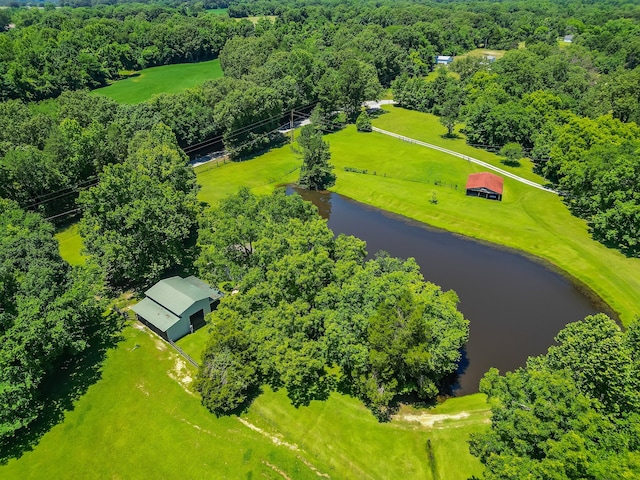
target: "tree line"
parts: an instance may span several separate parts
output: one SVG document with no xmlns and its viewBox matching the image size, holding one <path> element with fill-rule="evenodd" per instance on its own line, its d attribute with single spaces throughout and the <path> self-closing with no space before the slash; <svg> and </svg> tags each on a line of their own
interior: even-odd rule
<svg viewBox="0 0 640 480">
<path fill-rule="evenodd" d="M 589 6 L 570 14 L 560 6 L 517 6 L 502 4 L 474 5 L 473 10 L 460 3 L 445 5 L 429 3 L 397 6 L 350 3 L 336 6 L 295 4 L 282 7 L 279 18 L 252 23 L 213 16 L 202 11 L 150 5 L 124 5 L 71 9 L 19 10 L 12 14 L 17 27 L 0 35 L 6 56 L 1 68 L 9 69 L 3 77 L 9 88 L 12 67 L 17 72 L 31 72 L 35 78 L 16 85 L 19 99 L 0 102 L 0 169 L 7 180 L 0 186 L 0 195 L 51 217 L 76 210 L 77 190 L 92 184 L 104 166 L 125 160 L 129 138 L 161 121 L 172 129 L 181 147 L 221 144 L 236 159 L 283 140 L 276 129 L 291 110 L 317 108 L 324 131 L 356 119 L 363 100 L 379 97 L 383 88 L 399 77 L 393 88 L 402 105 L 439 113 L 451 131 L 463 106 L 469 110 L 468 131 L 472 143 L 496 145 L 515 141 L 530 149 L 534 142 L 529 138 L 545 121 L 539 118 L 545 106 L 525 96 L 549 84 L 565 104 L 576 110 L 580 105 L 617 106 L 613 113 L 625 121 L 634 118 L 637 102 L 630 101 L 637 75 L 629 70 L 625 82 L 614 82 L 623 96 L 590 87 L 597 72 L 580 66 L 596 62 L 584 47 L 554 53 L 551 46 L 538 43 L 525 50 L 514 50 L 497 63 L 491 73 L 477 61 L 456 63 L 461 81 L 441 74 L 427 93 L 422 77 L 431 70 L 436 53 L 458 53 L 479 45 L 512 46 L 532 38 L 531 27 L 553 14 L 554 28 L 546 40 L 564 31 L 577 31 L 576 40 L 607 39 L 607 52 L 613 48 L 613 32 L 624 32 L 624 45 L 633 45 L 633 22 L 619 9 L 604 5 L 610 22 L 601 22 Z M 118 105 L 105 99 L 68 91 L 94 85 L 90 74 L 78 73 L 82 81 L 61 85 L 54 75 L 44 74 L 42 68 L 59 68 L 68 76 L 83 64 L 73 55 L 79 51 L 97 60 L 105 82 L 121 69 L 218 56 L 227 77 L 175 95 L 159 95 L 139 105 Z M 57 94 L 66 89 L 58 98 L 38 103 L 24 100 Z M 597 90 L 598 102 L 579 101 Z M 106 50 L 118 51 L 123 47 L 127 52 L 113 56 Z M 160 57 L 145 56 L 144 51 L 160 52 Z M 493 38 L 488 32 L 498 29 L 502 36 Z M 61 45 L 64 38 L 64 52 L 50 50 Z M 34 65 L 19 66 L 22 58 Z"/>
<path fill-rule="evenodd" d="M 38 214 L 25 212 L 14 202 L 0 198 L 0 229 L 3 233 L 0 239 L 0 450 L 6 452 L 16 443 L 17 433 L 27 431 L 43 414 L 44 410 L 57 407 L 45 403 L 42 385 L 52 382 L 60 370 L 67 369 L 71 373 L 73 361 L 86 352 L 112 329 L 113 321 L 104 313 L 106 305 L 101 294 L 102 290 L 100 276 L 91 270 L 71 267 L 60 257 L 53 227 Z"/>
<path fill-rule="evenodd" d="M 247 24 L 203 12 L 192 14 L 188 11 L 153 5 L 130 4 L 95 8 L 29 9 L 11 9 L 10 21 L 16 26 L 0 34 L 0 100 L 14 99 L 35 100 L 57 97 L 63 91 L 96 88 L 123 77 L 125 72 L 160 65 L 201 61 L 216 58 L 228 38 L 243 32 Z"/>
</svg>

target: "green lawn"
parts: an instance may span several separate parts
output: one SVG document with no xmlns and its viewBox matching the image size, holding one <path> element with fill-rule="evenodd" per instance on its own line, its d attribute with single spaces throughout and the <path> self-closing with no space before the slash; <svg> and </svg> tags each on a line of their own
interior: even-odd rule
<svg viewBox="0 0 640 480">
<path fill-rule="evenodd" d="M 198 196 L 200 200 L 212 204 L 229 195 L 236 192 L 241 186 L 247 186 L 259 193 L 268 193 L 278 185 L 297 181 L 300 162 L 290 144 L 278 149 L 274 149 L 255 159 L 242 162 L 232 162 L 224 164 L 210 163 L 199 166 L 195 168 L 200 188 Z"/>
<path fill-rule="evenodd" d="M 142 102 L 151 98 L 154 94 L 165 93 L 176 93 L 201 84 L 208 80 L 224 76 L 218 59 L 204 62 L 169 65 L 149 68 L 137 72 L 134 76 L 115 82 L 109 86 L 91 91 L 95 94 L 99 94 L 107 96 L 121 103 L 133 104 Z"/>
<path fill-rule="evenodd" d="M 457 59 L 468 57 L 480 57 L 493 56 L 497 59 L 502 58 L 506 52 L 506 50 L 496 50 L 480 48 L 477 48 L 466 53 L 455 57 Z"/>
<path fill-rule="evenodd" d="M 65 260 L 72 265 L 80 265 L 85 262 L 85 258 L 81 253 L 82 248 L 83 246 L 81 237 L 78 232 L 78 224 L 74 224 L 57 232 L 55 236 L 58 241 L 60 253 Z"/>
<path fill-rule="evenodd" d="M 535 189 L 505 177 L 504 201 L 493 202 L 464 195 L 464 187 L 468 174 L 483 170 L 480 166 L 449 155 L 375 133 L 359 133 L 351 126 L 340 132 L 327 136 L 338 178 L 334 191 L 368 204 L 461 234 L 518 249 L 544 259 L 590 288 L 619 314 L 625 325 L 640 313 L 640 259 L 629 258 L 591 239 L 586 222 L 571 215 L 557 195 Z M 197 169 L 199 183 L 203 186 L 199 198 L 212 203 L 243 184 L 261 191 L 267 191 L 280 182 L 295 181 L 296 173 L 286 174 L 299 162 L 288 145 L 247 162 Z M 388 106 L 387 113 L 374 120 L 375 126 L 465 153 L 529 179 L 544 183 L 543 179 L 532 172 L 530 164 L 525 163 L 520 167 L 505 167 L 498 156 L 466 145 L 463 138 L 451 140 L 441 137 L 446 132 L 435 116 Z M 368 169 L 368 175 L 344 171 L 344 167 Z M 431 202 L 434 191 L 439 202 L 435 205 Z"/>
<path fill-rule="evenodd" d="M 386 113 L 379 116 L 373 123 L 376 127 L 396 133 L 400 133 L 408 137 L 417 139 L 473 157 L 525 178 L 544 185 L 546 180 L 533 172 L 533 163 L 527 159 L 523 159 L 520 166 L 508 166 L 501 162 L 502 157 L 487 151 L 467 145 L 464 135 L 459 132 L 463 125 L 457 125 L 454 132 L 458 138 L 445 138 L 446 130 L 440 123 L 437 116 L 397 107 L 390 105 L 384 105 L 383 109 Z"/>
<path fill-rule="evenodd" d="M 265 16 L 258 16 L 238 17 L 234 17 L 236 21 L 247 20 L 254 24 L 257 24 L 260 20 L 265 19 L 266 19 L 272 22 L 278 17 L 276 16 L 271 15 L 267 15 Z"/>
<path fill-rule="evenodd" d="M 627 323 L 640 313 L 640 258 L 630 258 L 591 239 L 586 222 L 571 215 L 558 196 L 532 188 L 505 177 L 504 201 L 492 202 L 464 195 L 464 190 L 456 190 L 445 186 L 427 185 L 416 182 L 427 180 L 432 169 L 449 178 L 455 178 L 458 185 L 464 185 L 468 174 L 480 170 L 479 166 L 451 156 L 443 156 L 435 151 L 374 134 L 365 142 L 354 142 L 353 135 L 364 135 L 348 129 L 334 137 L 342 136 L 346 142 L 332 142 L 334 163 L 340 167 L 347 161 L 350 167 L 377 169 L 377 177 L 340 171 L 337 183 L 333 190 L 362 202 L 416 219 L 423 222 L 468 236 L 515 248 L 546 260 L 588 286 L 619 314 L 623 323 Z M 376 126 L 467 154 L 514 172 L 521 176 L 535 180 L 542 181 L 524 165 L 518 168 L 508 168 L 499 163 L 499 156 L 464 145 L 463 140 L 448 140 L 441 137 L 445 130 L 432 115 L 390 107 L 388 113 L 373 121 Z M 436 192 L 438 205 L 431 204 L 431 192 Z"/>
<path fill-rule="evenodd" d="M 215 15 L 226 15 L 228 12 L 228 8 L 216 8 L 214 9 L 206 9 L 207 14 L 208 13 L 211 13 Z"/>
<path fill-rule="evenodd" d="M 481 471 L 481 465 L 465 451 L 468 434 L 486 428 L 488 413 L 484 397 L 479 395 L 453 400 L 433 411 L 423 410 L 416 412 L 427 419 L 431 413 L 453 415 L 471 413 L 459 420 L 436 417 L 441 421 L 427 427 L 403 418 L 381 425 L 361 403 L 348 396 L 333 394 L 327 402 L 312 402 L 310 406 L 296 409 L 289 404 L 284 391 L 274 392 L 267 389 L 243 415 L 217 418 L 201 406 L 198 397 L 190 390 L 190 380 L 196 371 L 165 344 L 137 323 L 123 331 L 123 340 L 109 352 L 98 381 L 75 403 L 62 422 L 51 429 L 32 450 L 0 467 L 0 477 L 22 479 L 145 478 L 271 478 L 312 479 L 322 475 L 342 479 L 433 478 L 425 447 L 430 438 L 438 472 L 454 453 L 456 461 L 437 478 L 464 479 Z"/>
</svg>

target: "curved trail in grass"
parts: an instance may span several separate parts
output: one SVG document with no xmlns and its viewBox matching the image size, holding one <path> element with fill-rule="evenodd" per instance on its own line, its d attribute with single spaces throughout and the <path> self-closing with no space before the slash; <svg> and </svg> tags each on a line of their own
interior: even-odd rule
<svg viewBox="0 0 640 480">
<path fill-rule="evenodd" d="M 477 164 L 500 173 L 501 174 L 522 183 L 551 193 L 558 194 L 556 191 L 545 187 L 537 183 L 501 169 L 481 160 L 432 144 L 381 129 L 376 127 L 372 127 L 372 130 L 379 133 L 397 138 L 401 140 L 416 144 L 422 146 L 440 151 L 463 159 Z"/>
</svg>

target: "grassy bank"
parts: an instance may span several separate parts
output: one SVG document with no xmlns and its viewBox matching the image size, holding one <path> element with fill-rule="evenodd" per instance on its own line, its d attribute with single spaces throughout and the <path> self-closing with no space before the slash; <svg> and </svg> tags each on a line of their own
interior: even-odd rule
<svg viewBox="0 0 640 480">
<path fill-rule="evenodd" d="M 64 228 L 57 232 L 55 236 L 59 244 L 59 250 L 61 255 L 66 261 L 72 265 L 82 265 L 85 261 L 85 257 L 80 253 L 83 247 L 82 238 L 79 234 L 78 229 L 78 224 L 76 223 Z"/>
<path fill-rule="evenodd" d="M 73 406 L 62 423 L 53 427 L 34 449 L 0 467 L 0 477 L 25 479 L 124 478 L 278 478 L 313 479 L 321 475 L 344 479 L 380 479 L 409 477 L 419 479 L 445 478 L 462 479 L 480 472 L 480 464 L 466 452 L 466 439 L 470 432 L 480 431 L 486 426 L 488 415 L 485 399 L 481 394 L 453 400 L 433 410 L 403 411 L 399 419 L 381 425 L 361 403 L 347 396 L 335 394 L 326 402 L 313 402 L 309 407 L 293 408 L 283 392 L 265 391 L 243 415 L 217 418 L 204 409 L 190 387 L 195 370 L 164 343 L 138 325 L 125 328 L 119 346 L 109 352 L 99 380 Z M 429 439 L 435 462 L 433 469 L 446 471 L 446 476 L 434 477 L 425 448 Z M 192 337 L 207 334 L 202 330 Z M 449 460 L 455 454 L 455 463 Z"/>
<path fill-rule="evenodd" d="M 640 313 L 640 259 L 627 258 L 616 250 L 608 248 L 590 238 L 586 222 L 571 215 L 558 196 L 532 188 L 506 177 L 503 202 L 493 202 L 465 196 L 464 187 L 468 174 L 483 170 L 480 166 L 443 153 L 374 133 L 358 133 L 352 126 L 328 137 L 338 178 L 334 191 L 368 204 L 464 235 L 517 249 L 546 260 L 590 288 L 619 314 L 623 323 L 627 323 Z M 240 185 L 249 185 L 259 191 L 268 191 L 278 183 L 295 180 L 296 172 L 288 174 L 298 161 L 289 145 L 247 162 L 217 167 L 203 166 L 196 170 L 202 187 L 199 198 L 212 204 Z M 373 121 L 376 126 L 473 156 L 529 179 L 544 183 L 544 179 L 534 174 L 526 162 L 520 167 L 508 167 L 502 164 L 498 156 L 466 145 L 463 138 L 453 140 L 441 138 L 445 131 L 434 116 L 387 106 L 389 112 Z M 344 171 L 344 167 L 367 170 L 367 174 Z M 439 203 L 431 203 L 434 192 Z"/>
<path fill-rule="evenodd" d="M 139 103 L 149 99 L 155 94 L 164 93 L 176 93 L 201 84 L 208 80 L 221 77 L 223 73 L 218 59 L 204 62 L 169 65 L 149 68 L 140 71 L 128 78 L 115 82 L 109 86 L 91 91 L 95 94 L 105 95 L 121 103 L 132 104 Z"/>
</svg>

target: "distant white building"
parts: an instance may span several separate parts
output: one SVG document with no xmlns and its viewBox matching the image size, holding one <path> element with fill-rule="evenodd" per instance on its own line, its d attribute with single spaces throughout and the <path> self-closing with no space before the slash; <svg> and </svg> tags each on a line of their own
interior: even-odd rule
<svg viewBox="0 0 640 480">
<path fill-rule="evenodd" d="M 443 56 L 441 55 L 436 57 L 436 64 L 441 65 L 447 65 L 451 64 L 454 58 L 453 56 Z"/>
<path fill-rule="evenodd" d="M 563 41 L 566 43 L 572 43 L 573 41 L 574 35 L 570 34 L 569 35 L 565 35 Z"/>
<path fill-rule="evenodd" d="M 494 63 L 496 61 L 496 57 L 492 55 L 487 55 L 485 58 L 488 63 Z"/>
</svg>

